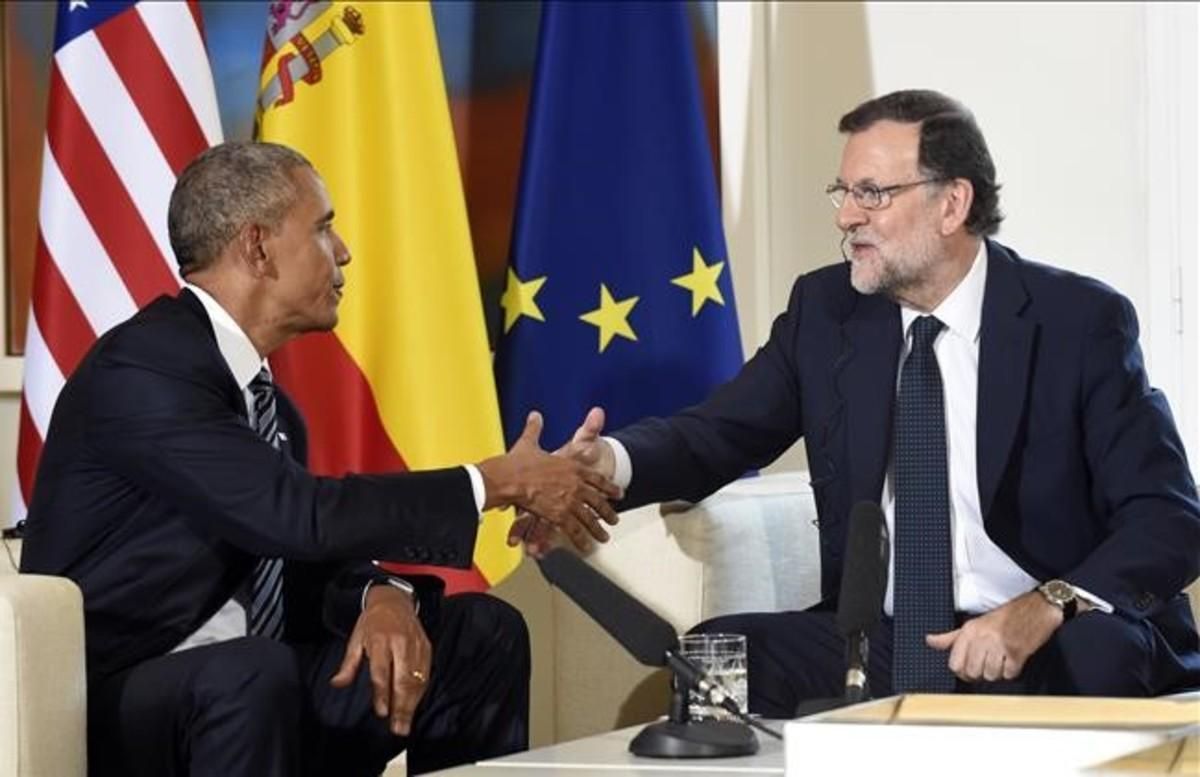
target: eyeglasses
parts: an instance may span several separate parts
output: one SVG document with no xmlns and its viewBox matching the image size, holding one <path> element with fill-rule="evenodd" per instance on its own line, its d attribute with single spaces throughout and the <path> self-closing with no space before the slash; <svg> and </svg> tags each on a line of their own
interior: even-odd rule
<svg viewBox="0 0 1200 777">
<path fill-rule="evenodd" d="M 867 183 L 850 186 L 840 182 L 831 184 L 825 188 L 825 192 L 837 209 L 842 207 L 848 194 L 852 196 L 856 204 L 861 208 L 867 210 L 877 210 L 889 207 L 893 194 L 915 187 L 932 183 L 940 183 L 950 179 L 944 178 L 932 178 L 912 182 L 892 185 L 882 187 Z"/>
</svg>

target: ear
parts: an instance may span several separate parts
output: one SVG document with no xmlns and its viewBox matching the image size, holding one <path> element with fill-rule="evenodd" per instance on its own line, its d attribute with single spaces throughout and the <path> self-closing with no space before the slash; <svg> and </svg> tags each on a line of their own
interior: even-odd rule
<svg viewBox="0 0 1200 777">
<path fill-rule="evenodd" d="M 257 278 L 270 274 L 272 261 L 268 243 L 271 233 L 262 225 L 251 223 L 242 227 L 235 240 L 238 249 L 237 254 L 239 265 L 253 277 Z"/>
<path fill-rule="evenodd" d="M 956 178 L 949 182 L 944 190 L 944 194 L 941 218 L 941 232 L 943 236 L 947 237 L 957 232 L 962 228 L 969 215 L 973 199 L 973 186 L 968 179 Z"/>
</svg>

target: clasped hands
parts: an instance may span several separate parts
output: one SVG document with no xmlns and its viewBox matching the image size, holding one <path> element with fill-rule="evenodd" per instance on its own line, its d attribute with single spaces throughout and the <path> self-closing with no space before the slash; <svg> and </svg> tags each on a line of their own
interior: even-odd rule
<svg viewBox="0 0 1200 777">
<path fill-rule="evenodd" d="M 587 527 L 586 533 L 569 523 L 564 524 L 535 509 L 522 507 L 508 535 L 508 545 L 513 546 L 523 544 L 528 555 L 538 558 L 562 542 L 564 534 L 581 553 L 591 550 L 591 539 L 604 543 L 610 537 L 597 521 Z M 614 455 L 610 447 L 599 438 L 605 422 L 604 410 L 597 407 L 591 409 L 568 443 L 556 450 L 551 458 L 569 462 L 593 478 L 599 478 L 608 486 L 604 493 L 613 499 L 622 497 L 621 489 L 612 483 L 615 467 Z M 601 517 L 612 526 L 616 524 L 617 516 L 610 503 L 605 501 L 603 510 L 595 510 L 591 517 Z M 531 420 L 538 414 L 531 413 Z"/>
<path fill-rule="evenodd" d="M 564 535 L 581 552 L 589 551 L 593 542 L 606 542 L 610 537 L 603 524 L 614 525 L 619 521 L 611 501 L 622 497 L 622 492 L 612 481 L 611 450 L 598 438 L 604 422 L 603 410 L 594 407 L 576 432 L 572 440 L 552 454 L 542 449 L 539 442 L 543 422 L 540 413 L 531 411 L 521 436 L 507 453 L 484 461 L 477 465 L 484 480 L 486 495 L 485 508 L 513 506 L 519 511 L 508 537 L 510 547 L 524 542 L 528 551 L 534 556 Z"/>
</svg>

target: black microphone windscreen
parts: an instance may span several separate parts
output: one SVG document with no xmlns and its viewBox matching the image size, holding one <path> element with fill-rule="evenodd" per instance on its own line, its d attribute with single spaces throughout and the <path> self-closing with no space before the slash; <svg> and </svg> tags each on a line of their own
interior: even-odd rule
<svg viewBox="0 0 1200 777">
<path fill-rule="evenodd" d="M 857 632 L 869 631 L 878 621 L 881 615 L 888 577 L 889 551 L 889 538 L 884 515 L 879 505 L 864 500 L 853 507 L 850 515 L 836 618 L 839 633 L 848 637 Z"/>
<path fill-rule="evenodd" d="M 654 666 L 665 666 L 667 651 L 677 649 L 678 641 L 674 628 L 662 618 L 570 551 L 559 548 L 548 552 L 538 563 L 544 577 L 574 602 L 643 665 Z"/>
</svg>

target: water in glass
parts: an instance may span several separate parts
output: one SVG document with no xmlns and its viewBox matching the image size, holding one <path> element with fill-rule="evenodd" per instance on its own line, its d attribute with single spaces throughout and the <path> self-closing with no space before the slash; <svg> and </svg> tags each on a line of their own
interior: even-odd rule
<svg viewBox="0 0 1200 777">
<path fill-rule="evenodd" d="M 734 634 L 694 634 L 681 637 L 681 653 L 723 686 L 733 696 L 742 712 L 746 713 L 748 706 L 748 683 L 745 636 Z M 728 719 L 732 717 L 726 710 L 706 705 L 698 694 L 692 691 L 689 695 L 689 716 L 694 720 L 711 719 Z"/>
</svg>

